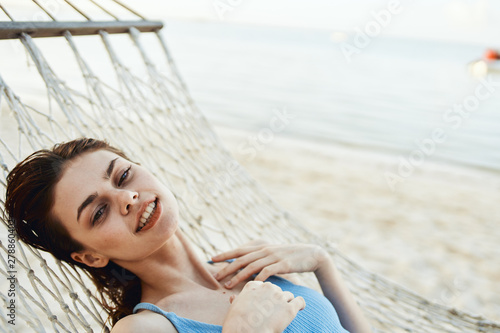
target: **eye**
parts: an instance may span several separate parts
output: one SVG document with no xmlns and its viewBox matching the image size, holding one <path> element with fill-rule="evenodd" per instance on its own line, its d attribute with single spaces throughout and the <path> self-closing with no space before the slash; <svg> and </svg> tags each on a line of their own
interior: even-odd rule
<svg viewBox="0 0 500 333">
<path fill-rule="evenodd" d="M 92 221 L 92 225 L 94 225 L 100 221 L 103 217 L 105 213 L 105 211 L 107 207 L 107 205 L 103 205 L 98 209 L 93 217 Z"/>
<path fill-rule="evenodd" d="M 119 188 L 120 185 L 121 186 L 124 181 L 128 178 L 131 167 L 130 165 L 125 171 L 124 169 L 124 171 L 120 177 L 120 178 L 117 184 Z"/>
</svg>

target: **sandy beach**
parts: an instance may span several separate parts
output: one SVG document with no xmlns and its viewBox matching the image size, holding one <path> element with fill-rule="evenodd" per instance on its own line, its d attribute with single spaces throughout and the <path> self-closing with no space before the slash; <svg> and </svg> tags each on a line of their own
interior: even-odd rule
<svg viewBox="0 0 500 333">
<path fill-rule="evenodd" d="M 234 156 L 283 208 L 291 213 L 308 227 L 335 244 L 344 253 L 366 268 L 408 288 L 433 301 L 500 321 L 500 258 L 500 248 L 497 244 L 500 237 L 499 222 L 500 181 L 497 175 L 462 167 L 427 162 L 417 168 L 413 174 L 397 185 L 394 191 L 388 186 L 384 173 L 394 169 L 398 162 L 397 157 L 310 141 L 277 136 L 269 144 L 259 146 L 253 159 L 241 153 L 241 149 L 256 133 L 220 127 L 215 130 Z"/>
<path fill-rule="evenodd" d="M 482 52 L 484 46 L 464 43 L 406 40 L 404 35 L 394 39 L 381 37 L 348 67 L 340 48 L 330 39 L 336 29 L 321 30 L 262 26 L 193 19 L 187 22 L 168 22 L 167 39 L 181 74 L 198 106 L 213 124 L 221 140 L 237 159 L 283 209 L 289 212 L 306 227 L 333 244 L 358 264 L 435 302 L 500 321 L 500 209 L 500 174 L 456 165 L 426 161 L 391 188 L 385 175 L 396 171 L 400 156 L 385 154 L 381 151 L 407 151 L 414 148 L 414 141 L 427 137 L 428 130 L 443 126 L 443 116 L 454 103 L 461 103 L 479 87 L 463 70 L 465 64 Z M 494 98 L 485 101 L 454 135 L 437 153 L 469 164 L 498 169 L 498 114 L 500 95 L 497 89 Z M 27 58 L 20 42 L 17 48 L 6 49 L 1 75 L 20 95 L 26 92 L 29 104 L 38 105 L 34 95 L 46 98 L 45 85 L 39 90 L 32 88 L 41 82 L 30 78 L 39 75 L 34 65 L 26 66 Z M 254 147 L 254 154 L 243 153 L 242 147 L 249 147 L 273 108 L 286 109 L 301 119 L 266 143 Z M 80 73 L 71 57 L 61 57 L 64 41 L 37 40 L 48 60 L 58 66 L 58 76 L 71 84 Z M 80 45 L 96 73 L 114 82 L 113 68 L 102 69 L 106 55 L 101 44 L 90 52 L 93 38 L 84 38 Z M 16 135 L 17 128 L 4 122 L 0 128 L 3 138 Z M 143 60 L 124 52 L 133 69 Z M 372 151 L 355 147 L 370 147 L 377 143 L 380 150 Z M 117 46 L 128 47 L 129 40 L 119 39 Z M 0 113 L 6 114 L 10 111 L 3 102 Z M 325 141 L 315 141 L 304 138 L 315 135 Z M 237 123 L 245 124 L 249 130 L 238 129 Z M 346 142 L 351 145 L 340 146 L 332 142 Z M 119 109 L 122 100 L 112 106 Z M 216 124 L 227 124 L 235 127 L 223 127 Z M 347 25 L 352 30 L 354 22 Z"/>
</svg>

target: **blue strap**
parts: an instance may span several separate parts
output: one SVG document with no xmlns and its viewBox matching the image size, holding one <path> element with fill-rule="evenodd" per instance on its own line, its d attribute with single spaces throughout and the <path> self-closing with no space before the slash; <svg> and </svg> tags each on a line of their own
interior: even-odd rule
<svg viewBox="0 0 500 333">
<path fill-rule="evenodd" d="M 149 310 L 165 316 L 167 316 L 168 313 L 164 311 L 157 306 L 153 304 L 149 303 L 140 303 L 136 305 L 133 310 L 133 313 L 135 313 L 139 310 L 143 309 L 145 310 Z"/>
</svg>

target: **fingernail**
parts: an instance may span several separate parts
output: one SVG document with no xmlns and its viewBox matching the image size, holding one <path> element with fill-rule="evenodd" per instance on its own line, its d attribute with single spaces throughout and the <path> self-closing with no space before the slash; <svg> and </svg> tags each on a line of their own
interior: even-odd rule
<svg viewBox="0 0 500 333">
<path fill-rule="evenodd" d="M 230 281 L 228 281 L 224 284 L 226 288 L 230 288 L 232 284 L 232 282 Z"/>
<path fill-rule="evenodd" d="M 218 273 L 214 273 L 216 274 L 213 274 L 213 277 L 216 279 L 218 279 L 219 274 Z"/>
</svg>

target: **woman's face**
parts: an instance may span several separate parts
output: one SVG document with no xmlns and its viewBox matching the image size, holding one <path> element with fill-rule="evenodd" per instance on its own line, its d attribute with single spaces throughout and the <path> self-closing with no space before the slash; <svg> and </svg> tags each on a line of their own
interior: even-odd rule
<svg viewBox="0 0 500 333">
<path fill-rule="evenodd" d="M 141 260 L 161 247 L 176 231 L 178 224 L 178 206 L 173 194 L 164 186 L 146 169 L 106 150 L 85 153 L 68 162 L 61 179 L 56 185 L 54 193 L 55 197 L 52 213 L 64 226 L 72 238 L 84 246 L 84 250 L 72 257 L 90 266 L 98 267 L 107 264 L 107 260 L 112 260 L 119 264 L 120 262 Z"/>
</svg>

